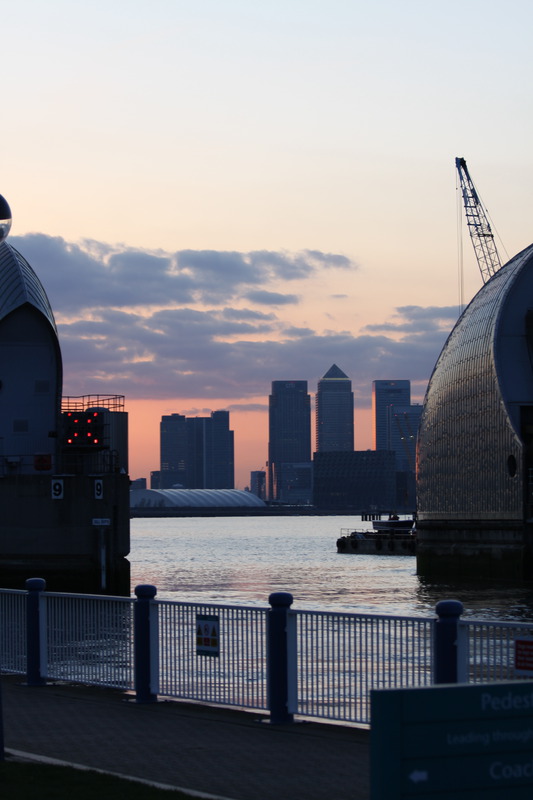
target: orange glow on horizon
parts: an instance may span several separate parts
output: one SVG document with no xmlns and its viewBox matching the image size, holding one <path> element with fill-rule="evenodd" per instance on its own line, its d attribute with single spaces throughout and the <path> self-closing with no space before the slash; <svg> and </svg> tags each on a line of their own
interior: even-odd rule
<svg viewBox="0 0 533 800">
<path fill-rule="evenodd" d="M 214 401 L 212 405 L 206 406 L 205 400 L 170 401 L 166 400 L 127 400 L 126 407 L 129 417 L 129 471 L 132 479 L 146 477 L 148 489 L 150 485 L 150 472 L 159 469 L 160 458 L 159 439 L 159 428 L 161 416 L 174 413 L 184 413 L 191 416 L 187 409 L 198 407 L 197 416 L 208 416 L 210 412 L 203 409 L 217 410 L 232 407 L 230 413 L 230 427 L 235 433 L 235 488 L 242 489 L 249 485 L 251 471 L 265 469 L 268 453 L 268 411 L 266 405 L 264 410 L 238 410 L 234 404 Z M 371 408 L 355 410 L 355 450 L 372 449 L 371 418 Z"/>
</svg>

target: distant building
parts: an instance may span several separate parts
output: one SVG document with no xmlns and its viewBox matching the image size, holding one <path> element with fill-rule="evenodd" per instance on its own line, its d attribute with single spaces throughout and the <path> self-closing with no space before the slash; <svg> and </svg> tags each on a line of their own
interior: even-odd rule
<svg viewBox="0 0 533 800">
<path fill-rule="evenodd" d="M 418 430 L 423 407 L 420 403 L 407 406 L 391 406 L 389 410 L 390 422 L 389 426 L 390 434 L 390 449 L 396 452 L 396 467 L 398 471 L 408 471 L 415 472 L 416 462 L 416 446 Z"/>
<path fill-rule="evenodd" d="M 354 513 L 359 512 L 389 512 L 396 509 L 396 481 L 395 456 L 392 451 L 378 451 L 369 450 L 365 451 L 314 453 L 314 478 L 313 503 L 317 509 L 323 510 Z"/>
<path fill-rule="evenodd" d="M 327 372 L 318 382 L 316 397 L 316 452 L 345 451 L 354 451 L 354 400 L 351 382 L 348 376 L 334 363 Z"/>
<path fill-rule="evenodd" d="M 250 491 L 258 497 L 262 499 L 266 499 L 266 474 L 264 470 L 255 470 L 250 472 Z"/>
<path fill-rule="evenodd" d="M 130 493 L 130 509 L 132 517 L 214 516 L 236 516 L 263 512 L 266 508 L 265 502 L 252 493 L 233 489 L 180 489 L 152 490 L 133 489 Z"/>
<path fill-rule="evenodd" d="M 307 390 L 307 381 L 272 381 L 272 393 L 269 397 L 268 500 L 283 503 L 310 503 L 312 494 L 311 441 L 311 412 L 310 397 Z"/>
<path fill-rule="evenodd" d="M 130 486 L 130 490 L 138 489 L 143 490 L 147 488 L 147 482 L 146 478 L 142 477 L 144 478 L 140 478 L 132 480 Z"/>
<path fill-rule="evenodd" d="M 200 489 L 234 489 L 234 433 L 229 427 L 229 411 L 213 411 L 210 417 L 186 417 L 180 414 L 165 415 L 161 418 L 160 429 L 160 454 L 161 460 L 158 478 L 153 475 L 152 488 L 166 489 L 175 488 Z M 153 485 L 157 480 L 158 486 Z"/>
<path fill-rule="evenodd" d="M 373 382 L 372 393 L 374 445 L 376 450 L 391 451 L 395 452 L 396 468 L 397 496 L 395 505 L 397 511 L 413 511 L 416 504 L 416 481 L 415 477 L 416 461 L 416 446 L 419 423 L 423 406 L 411 404 L 411 388 L 409 380 L 377 380 Z"/>
<path fill-rule="evenodd" d="M 186 487 L 187 478 L 188 440 L 187 431 L 187 421 L 185 416 L 177 413 L 169 415 L 162 415 L 160 423 L 160 469 L 158 475 L 152 474 L 151 488 L 164 489 L 176 487 Z"/>
<path fill-rule="evenodd" d="M 394 419 L 390 411 L 395 407 L 406 407 L 411 405 L 411 389 L 409 380 L 374 380 L 372 386 L 373 445 L 375 450 L 395 450 L 392 444 L 395 437 Z"/>
</svg>

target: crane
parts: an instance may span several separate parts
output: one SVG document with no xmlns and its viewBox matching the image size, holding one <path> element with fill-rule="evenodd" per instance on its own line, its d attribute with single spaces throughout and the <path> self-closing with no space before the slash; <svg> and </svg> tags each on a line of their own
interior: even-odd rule
<svg viewBox="0 0 533 800">
<path fill-rule="evenodd" d="M 502 265 L 489 221 L 470 175 L 464 158 L 456 158 L 455 162 L 458 172 L 468 228 L 483 281 L 485 283 L 500 269 Z"/>
</svg>

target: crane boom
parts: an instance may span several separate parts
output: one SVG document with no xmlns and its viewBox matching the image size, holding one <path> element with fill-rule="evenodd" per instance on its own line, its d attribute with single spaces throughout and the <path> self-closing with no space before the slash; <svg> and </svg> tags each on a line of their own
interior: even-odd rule
<svg viewBox="0 0 533 800">
<path fill-rule="evenodd" d="M 464 158 L 456 158 L 455 162 L 459 175 L 461 190 L 468 228 L 481 274 L 484 283 L 496 273 L 502 266 L 488 218 L 479 198 L 477 191 L 471 178 Z"/>
</svg>

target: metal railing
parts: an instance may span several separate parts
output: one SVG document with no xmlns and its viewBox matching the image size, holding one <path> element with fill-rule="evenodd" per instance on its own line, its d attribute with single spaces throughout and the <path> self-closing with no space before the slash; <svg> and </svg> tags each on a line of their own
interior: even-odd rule
<svg viewBox="0 0 533 800">
<path fill-rule="evenodd" d="M 10 590 L 0 589 L 0 666 L 3 671 L 16 674 L 24 674 L 27 666 L 26 629 L 27 592 L 22 590 Z"/>
<path fill-rule="evenodd" d="M 372 689 L 424 686 L 432 682 L 434 620 L 429 619 L 303 611 L 290 611 L 296 617 L 297 635 L 297 702 L 292 711 L 300 715 L 345 721 L 368 722 L 370 718 L 370 693 Z"/>
<path fill-rule="evenodd" d="M 362 724 L 370 724 L 370 696 L 373 689 L 419 687 L 437 683 L 506 681 L 533 676 L 533 624 L 460 619 L 462 605 L 456 601 L 440 601 L 436 618 L 415 618 L 291 609 L 292 595 L 283 592 L 270 595 L 268 608 L 175 602 L 155 599 L 155 586 L 137 586 L 136 599 L 46 592 L 42 579 L 29 579 L 26 591 L 0 589 L 0 670 L 27 676 L 27 685 L 43 685 L 49 679 L 112 687 L 136 693 L 137 702 L 154 702 L 158 695 L 269 712 L 271 723 L 291 722 L 293 715 Z"/>
<path fill-rule="evenodd" d="M 63 396 L 61 402 L 61 412 L 75 412 L 79 413 L 91 408 L 103 408 L 115 412 L 123 412 L 125 408 L 125 395 L 99 395 L 67 396 Z"/>
<path fill-rule="evenodd" d="M 466 683 L 482 683 L 494 681 L 504 681 L 521 680 L 526 676 L 533 677 L 533 624 L 479 620 L 460 620 L 458 624 L 458 647 L 459 681 Z"/>
<path fill-rule="evenodd" d="M 266 670 L 266 630 L 267 608 L 191 604 L 158 600 L 159 644 L 159 694 L 169 696 L 267 711 Z"/>
<path fill-rule="evenodd" d="M 45 678 L 111 687 L 127 690 L 133 689 L 134 682 L 133 667 L 133 602 L 130 598 L 97 597 L 86 595 L 70 595 L 55 593 L 46 593 L 45 600 L 47 661 Z"/>
</svg>

